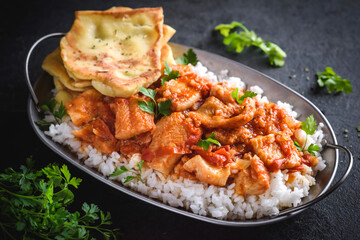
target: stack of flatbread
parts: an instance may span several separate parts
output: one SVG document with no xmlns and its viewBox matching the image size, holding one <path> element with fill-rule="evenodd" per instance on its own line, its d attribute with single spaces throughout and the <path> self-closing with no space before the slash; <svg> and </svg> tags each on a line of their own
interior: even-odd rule
<svg viewBox="0 0 360 240">
<path fill-rule="evenodd" d="M 76 11 L 75 20 L 71 29 L 60 41 L 60 47 L 46 57 L 42 65 L 43 69 L 53 76 L 55 86 L 58 91 L 57 100 L 61 99 L 65 102 L 77 93 L 94 88 L 104 95 L 114 97 L 128 97 L 138 92 L 140 86 L 147 87 L 156 81 L 161 75 L 161 64 L 166 60 L 170 64 L 175 63 L 171 48 L 167 43 L 176 31 L 169 26 L 162 23 L 164 18 L 162 8 L 146 8 L 134 9 L 122 7 L 114 7 L 105 11 Z"/>
</svg>

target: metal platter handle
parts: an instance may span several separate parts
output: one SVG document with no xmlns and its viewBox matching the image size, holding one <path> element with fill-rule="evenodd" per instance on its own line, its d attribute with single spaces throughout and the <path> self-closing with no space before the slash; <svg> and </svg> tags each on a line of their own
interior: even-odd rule
<svg viewBox="0 0 360 240">
<path fill-rule="evenodd" d="M 329 148 L 341 150 L 345 152 L 348 158 L 348 164 L 347 168 L 345 172 L 342 176 L 334 185 L 329 188 L 324 192 L 314 199 L 299 206 L 286 210 L 281 211 L 280 213 L 272 216 L 270 217 L 275 217 L 290 214 L 299 210 L 305 209 L 306 208 L 320 201 L 329 195 L 341 185 L 345 180 L 348 176 L 352 168 L 353 164 L 353 156 L 351 152 L 345 147 L 339 145 L 331 144 L 326 142 L 324 148 Z"/>
<path fill-rule="evenodd" d="M 37 40 L 31 47 L 27 54 L 25 64 L 25 78 L 28 86 L 29 92 L 30 90 L 31 97 L 35 105 L 38 112 L 42 111 L 41 110 L 39 106 L 39 102 L 32 85 L 30 80 L 29 73 L 29 63 L 31 55 L 33 51 L 36 47 L 38 44 L 47 39 L 55 37 L 63 36 L 66 34 L 64 33 L 52 33 L 44 36 Z"/>
</svg>

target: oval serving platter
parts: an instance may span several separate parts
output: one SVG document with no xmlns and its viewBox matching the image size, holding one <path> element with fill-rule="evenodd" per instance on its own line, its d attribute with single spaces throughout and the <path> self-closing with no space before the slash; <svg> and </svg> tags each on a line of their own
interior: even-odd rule
<svg viewBox="0 0 360 240">
<path fill-rule="evenodd" d="M 189 217 L 214 224 L 243 227 L 263 225 L 280 221 L 286 219 L 299 213 L 308 207 L 324 198 L 332 192 L 345 180 L 351 169 L 353 160 L 350 152 L 345 148 L 336 145 L 337 141 L 332 128 L 328 121 L 318 108 L 308 100 L 296 92 L 273 79 L 255 70 L 236 62 L 214 54 L 198 49 L 194 49 L 201 63 L 211 71 L 218 75 L 220 71 L 225 69 L 229 70 L 229 76 L 240 77 L 248 86 L 259 85 L 264 91 L 264 95 L 268 97 L 269 101 L 275 102 L 279 100 L 290 104 L 294 106 L 294 110 L 300 114 L 299 120 L 305 120 L 306 116 L 313 114 L 316 121 L 324 123 L 323 131 L 327 142 L 329 143 L 322 153 L 323 158 L 327 160 L 325 169 L 316 175 L 316 185 L 311 187 L 309 196 L 303 198 L 300 206 L 284 209 L 277 215 L 256 219 L 232 221 L 216 219 L 211 217 L 201 216 L 188 211 L 184 209 L 172 207 L 135 191 L 127 188 L 118 182 L 112 181 L 95 170 L 87 166 L 73 153 L 66 147 L 51 140 L 35 123 L 42 119 L 42 115 L 38 110 L 38 102 L 42 103 L 45 100 L 51 98 L 51 89 L 54 89 L 51 76 L 44 72 L 35 84 L 33 89 L 30 83 L 28 72 L 28 64 L 32 50 L 40 42 L 48 37 L 60 36 L 62 34 L 51 34 L 39 39 L 30 50 L 27 56 L 25 70 L 30 92 L 35 94 L 35 99 L 33 94 L 29 96 L 27 109 L 30 123 L 38 137 L 51 149 L 69 162 L 100 181 L 126 194 L 156 206 Z M 337 171 L 339 154 L 337 149 L 343 150 L 347 153 L 349 160 L 348 168 L 339 181 L 330 187 Z M 180 56 L 189 49 L 189 47 L 177 44 L 171 43 L 175 59 Z"/>
</svg>

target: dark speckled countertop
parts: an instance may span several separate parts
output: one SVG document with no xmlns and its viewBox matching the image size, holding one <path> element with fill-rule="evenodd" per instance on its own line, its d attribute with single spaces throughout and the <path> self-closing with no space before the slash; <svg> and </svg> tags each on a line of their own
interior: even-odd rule
<svg viewBox="0 0 360 240">
<path fill-rule="evenodd" d="M 74 11 L 93 9 L 103 10 L 115 5 L 132 7 L 163 6 L 165 15 L 165 22 L 178 31 L 171 41 L 191 46 L 221 55 L 247 65 L 276 79 L 302 94 L 320 108 L 331 124 L 337 136 L 339 144 L 346 146 L 353 152 L 355 159 L 353 170 L 345 183 L 329 197 L 292 218 L 275 224 L 253 228 L 236 228 L 213 225 L 188 218 L 142 202 L 115 190 L 99 182 L 69 164 L 70 171 L 75 175 L 84 179 L 76 195 L 75 207 L 84 201 L 96 203 L 104 210 L 111 211 L 115 225 L 120 227 L 125 239 L 298 239 L 360 239 L 359 219 L 360 215 L 360 142 L 359 133 L 355 129 L 360 123 L 360 1 L 353 0 L 335 1 L 315 1 L 303 0 L 299 1 L 273 0 L 249 1 L 227 0 L 202 1 L 198 0 L 174 1 L 103 1 L 99 0 L 79 1 L 62 0 L 21 1 L 11 0 L 2 5 L 0 27 L 0 69 L 1 131 L 6 143 L 1 144 L 1 169 L 10 166 L 16 167 L 24 162 L 25 158 L 31 155 L 42 165 L 51 162 L 65 163 L 65 161 L 45 146 L 36 136 L 28 121 L 26 109 L 28 93 L 25 83 L 23 67 L 26 53 L 33 42 L 43 35 L 53 32 L 65 32 L 69 30 L 74 18 Z M 233 20 L 242 21 L 248 28 L 253 30 L 263 38 L 275 42 L 285 50 L 288 56 L 284 68 L 270 68 L 266 57 L 253 49 L 249 49 L 240 54 L 228 53 L 213 29 L 218 23 L 228 23 Z M 315 76 L 316 72 L 323 71 L 326 66 L 331 66 L 341 76 L 352 81 L 353 94 L 328 94 L 325 90 L 317 87 Z M 43 58 L 58 44 L 57 40 L 52 40 L 40 47 L 32 61 L 32 76 L 35 80 L 41 72 L 40 65 Z M 345 169 L 346 163 L 341 155 L 339 172 Z M 347 138 L 343 132 L 348 129 Z"/>
</svg>

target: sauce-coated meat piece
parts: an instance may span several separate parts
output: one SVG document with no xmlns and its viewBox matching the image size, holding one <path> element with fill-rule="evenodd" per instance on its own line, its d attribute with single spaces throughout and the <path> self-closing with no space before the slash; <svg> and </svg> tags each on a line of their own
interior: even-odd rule
<svg viewBox="0 0 360 240">
<path fill-rule="evenodd" d="M 301 159 L 295 146 L 291 139 L 285 135 L 279 135 L 270 134 L 266 136 L 259 136 L 250 140 L 250 143 L 254 151 L 260 158 L 266 166 L 270 171 L 276 171 L 280 169 L 284 169 L 296 167 L 301 164 Z"/>
<path fill-rule="evenodd" d="M 136 95 L 129 98 L 115 98 L 113 102 L 109 105 L 116 115 L 115 124 L 115 137 L 120 140 L 130 139 L 135 136 L 155 129 L 154 116 L 153 114 L 150 114 L 141 110 L 138 104 L 138 101 L 144 101 L 146 100 Z"/>
<path fill-rule="evenodd" d="M 199 155 L 196 155 L 196 156 L 192 158 L 185 163 L 184 162 L 183 168 L 187 171 L 195 174 L 196 178 L 203 182 L 205 182 L 209 184 L 220 186 L 225 186 L 227 180 L 230 175 L 230 165 L 224 166 L 215 166 L 211 164 Z"/>
<path fill-rule="evenodd" d="M 97 118 L 101 118 L 108 126 L 112 127 L 114 123 L 114 116 L 109 106 L 105 101 L 106 100 L 98 91 L 91 89 L 93 90 L 88 90 L 84 92 L 75 98 L 65 104 L 66 109 L 72 121 L 75 126 L 81 126 Z"/>
<path fill-rule="evenodd" d="M 142 153 L 142 158 L 146 161 L 148 166 L 159 171 L 164 174 L 169 174 L 183 154 L 189 153 L 191 152 L 190 147 L 198 142 L 201 138 L 202 132 L 200 128 L 196 127 L 192 119 L 185 116 L 185 114 L 178 112 L 174 112 L 169 116 L 165 116 L 158 121 L 156 125 L 156 129 L 154 132 L 152 141 L 148 148 L 145 149 Z"/>
<path fill-rule="evenodd" d="M 84 125 L 81 129 L 77 130 L 75 130 L 72 132 L 74 136 L 80 139 L 86 143 L 93 145 L 98 150 L 103 153 L 109 154 L 115 151 L 118 151 L 117 145 L 117 141 L 104 121 L 100 119 L 97 119 L 93 121 Z"/>
<path fill-rule="evenodd" d="M 160 101 L 165 101 L 172 98 L 172 102 L 171 111 L 182 111 L 186 110 L 190 108 L 197 102 L 202 99 L 202 97 L 206 96 L 210 90 L 211 84 L 208 80 L 201 78 L 193 73 L 192 73 L 182 76 L 175 80 L 169 81 L 159 88 L 158 92 L 162 97 L 157 100 Z"/>
<path fill-rule="evenodd" d="M 269 190 L 270 184 L 270 176 L 269 172 L 262 162 L 256 155 L 250 159 L 251 162 L 249 167 L 239 172 L 234 179 L 235 185 L 235 193 L 242 195 L 259 195 L 265 193 L 268 188 Z"/>
<path fill-rule="evenodd" d="M 208 128 L 232 128 L 239 127 L 246 124 L 253 118 L 255 111 L 255 99 L 247 98 L 243 101 L 241 105 L 236 103 L 232 104 L 225 104 L 221 101 L 213 96 L 209 96 L 205 101 L 205 102 L 197 111 L 191 112 L 187 115 L 195 120 L 201 122 L 201 124 Z"/>
</svg>

